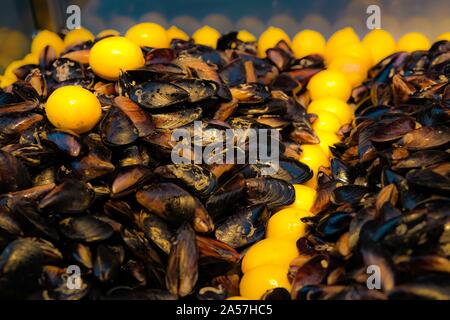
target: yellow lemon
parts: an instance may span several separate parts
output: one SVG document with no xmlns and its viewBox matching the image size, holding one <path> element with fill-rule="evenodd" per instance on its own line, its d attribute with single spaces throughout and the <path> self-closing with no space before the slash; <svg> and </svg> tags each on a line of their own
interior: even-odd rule
<svg viewBox="0 0 450 320">
<path fill-rule="evenodd" d="M 3 88 L 10 86 L 12 84 L 17 81 L 17 78 L 15 77 L 13 78 L 5 76 L 0 76 L 0 87 Z"/>
<path fill-rule="evenodd" d="M 243 29 L 238 32 L 237 38 L 242 41 L 245 42 L 254 42 L 256 41 L 256 37 L 251 33 L 248 31 Z"/>
<path fill-rule="evenodd" d="M 318 130 L 334 132 L 334 133 L 338 132 L 341 126 L 341 123 L 339 119 L 335 114 L 325 110 L 318 110 L 314 113 L 316 114 L 318 118 L 316 119 L 312 125 L 313 130 L 316 131 Z"/>
<path fill-rule="evenodd" d="M 299 161 L 309 166 L 309 167 L 313 172 L 314 174 L 312 179 L 307 182 L 312 181 L 310 184 L 306 183 L 306 186 L 316 186 L 317 180 L 316 182 L 318 172 L 320 167 L 329 167 L 329 160 L 327 156 L 322 149 L 320 145 L 316 144 L 317 145 L 306 144 L 301 146 L 302 150 L 302 153 L 300 157 Z"/>
<path fill-rule="evenodd" d="M 220 34 L 217 30 L 207 25 L 195 31 L 192 37 L 195 42 L 195 43 L 206 46 L 209 46 L 213 48 L 216 48 L 218 39 L 219 39 L 221 35 Z"/>
<path fill-rule="evenodd" d="M 266 291 L 276 288 L 284 288 L 289 291 L 292 289 L 287 276 L 288 270 L 287 266 L 273 265 L 263 265 L 253 269 L 244 275 L 241 280 L 240 285 L 240 294 L 251 299 L 260 299 Z"/>
<path fill-rule="evenodd" d="M 176 27 L 177 26 L 172 26 L 167 30 L 167 34 L 169 38 L 169 41 L 171 41 L 174 39 L 179 39 L 187 41 L 189 40 L 189 36 L 182 30 Z"/>
<path fill-rule="evenodd" d="M 342 56 L 348 56 L 353 57 L 364 63 L 365 67 L 368 69 L 373 66 L 373 60 L 370 51 L 364 46 L 359 42 L 357 43 L 351 43 L 345 46 L 338 48 L 334 51 L 332 55 L 327 61 L 328 66 L 333 61 L 338 58 Z"/>
<path fill-rule="evenodd" d="M 97 42 L 91 49 L 89 57 L 89 62 L 94 72 L 102 78 L 114 81 L 118 79 L 120 70 L 130 70 L 139 68 L 144 66 L 145 61 L 140 47 L 130 40 L 124 37 L 108 37 Z"/>
<path fill-rule="evenodd" d="M 417 32 L 409 32 L 411 33 L 407 33 L 400 38 L 397 44 L 397 51 L 414 52 L 414 51 L 423 50 L 428 50 L 431 46 L 430 42 L 426 36 L 421 33 Z"/>
<path fill-rule="evenodd" d="M 74 45 L 88 41 L 93 41 L 95 37 L 90 31 L 84 28 L 78 28 L 72 30 L 68 32 L 64 38 L 64 44 L 66 48 Z"/>
<path fill-rule="evenodd" d="M 294 203 L 290 205 L 282 208 L 284 209 L 291 209 L 298 210 L 302 212 L 309 212 L 314 204 L 317 194 L 316 190 L 307 186 L 300 184 L 294 184 L 295 194 L 295 199 Z"/>
<path fill-rule="evenodd" d="M 308 113 L 312 113 L 316 114 L 321 110 L 327 111 L 332 113 L 337 116 L 341 124 L 343 125 L 351 123 L 353 118 L 353 112 L 349 105 L 345 102 L 339 99 L 335 98 L 324 98 L 313 101 L 309 104 L 307 109 Z"/>
<path fill-rule="evenodd" d="M 98 33 L 96 37 L 98 38 L 102 38 L 108 36 L 120 36 L 120 32 L 114 29 L 105 29 Z"/>
<path fill-rule="evenodd" d="M 257 51 L 259 56 L 261 57 L 265 57 L 267 49 L 275 47 L 278 43 L 282 40 L 286 41 L 289 45 L 291 45 L 291 41 L 290 41 L 289 37 L 282 29 L 274 27 L 270 26 L 272 27 L 267 28 L 260 36 L 258 42 L 258 46 Z"/>
<path fill-rule="evenodd" d="M 313 215 L 309 212 L 300 210 L 293 208 L 286 208 L 281 210 L 276 213 L 269 219 L 266 232 L 266 238 L 278 238 L 295 241 L 304 235 L 307 227 L 308 226 L 299 219 Z"/>
<path fill-rule="evenodd" d="M 343 72 L 335 70 L 323 70 L 313 76 L 310 80 L 307 87 L 309 91 L 312 100 L 323 98 L 331 97 L 340 99 L 346 101 L 350 98 L 352 90 L 351 85 L 347 77 Z"/>
<path fill-rule="evenodd" d="M 331 153 L 329 147 L 332 146 L 340 141 L 339 137 L 334 133 L 333 132 L 317 130 L 316 133 L 320 140 L 319 144 L 322 149 L 327 156 L 330 157 Z"/>
<path fill-rule="evenodd" d="M 297 58 L 301 58 L 313 54 L 317 54 L 324 55 L 326 42 L 324 37 L 318 32 L 313 30 L 304 30 L 297 33 L 294 37 L 292 43 L 292 49 L 294 54 Z"/>
<path fill-rule="evenodd" d="M 367 48 L 371 55 L 374 63 L 375 64 L 379 62 L 396 51 L 396 42 L 394 38 L 388 31 L 381 29 L 374 29 L 367 34 L 363 39 L 362 44 Z"/>
<path fill-rule="evenodd" d="M 443 40 L 450 41 L 450 32 L 446 32 L 441 34 L 435 39 L 435 42 L 441 41 Z"/>
<path fill-rule="evenodd" d="M 97 123 L 100 120 L 102 112 L 101 105 L 96 96 L 88 90 L 78 86 L 65 86 L 57 89 L 50 95 L 45 105 L 45 111 L 48 119 L 54 126 L 58 128 L 71 130 L 79 134 L 84 133 L 92 129 Z"/>
<path fill-rule="evenodd" d="M 351 85 L 354 88 L 362 84 L 363 81 L 367 78 L 367 74 L 368 68 L 365 61 L 364 61 L 359 58 L 352 56 L 348 56 L 342 55 L 344 56 L 339 56 L 333 59 L 328 66 L 328 70 L 334 70 L 339 71 L 345 74 Z"/>
<path fill-rule="evenodd" d="M 6 68 L 4 72 L 4 76 L 8 78 L 17 80 L 17 78 L 14 72 L 16 69 L 21 67 L 22 66 L 27 64 L 27 62 L 23 60 L 17 60 L 12 62 L 6 67 Z"/>
<path fill-rule="evenodd" d="M 39 62 L 39 56 L 36 55 L 32 53 L 28 53 L 23 59 L 23 61 L 29 64 L 38 64 Z"/>
<path fill-rule="evenodd" d="M 224 300 L 251 300 L 251 299 L 241 296 L 235 296 L 227 298 Z"/>
<path fill-rule="evenodd" d="M 298 256 L 298 250 L 295 242 L 290 241 L 283 239 L 269 238 L 260 241 L 253 245 L 246 253 L 242 261 L 242 272 L 245 273 L 259 266 L 268 264 L 281 265 L 287 268 L 292 260 Z"/>
<path fill-rule="evenodd" d="M 41 31 L 33 38 L 31 46 L 31 52 L 36 55 L 39 56 L 42 50 L 47 46 L 51 46 L 55 50 L 58 57 L 64 49 L 64 43 L 62 39 L 56 33 L 46 30 Z"/>
<path fill-rule="evenodd" d="M 360 40 L 354 29 L 350 27 L 346 27 L 335 32 L 328 40 L 325 49 L 325 54 L 326 60 L 331 60 L 331 58 L 338 49 L 345 47 L 351 44 L 358 43 L 360 42 Z"/>
<path fill-rule="evenodd" d="M 158 24 L 149 22 L 146 22 L 137 24 L 132 27 L 126 32 L 125 37 L 129 39 L 139 46 L 143 47 L 160 48 L 164 48 L 169 47 L 170 43 L 169 38 L 166 31 L 163 27 Z"/>
</svg>

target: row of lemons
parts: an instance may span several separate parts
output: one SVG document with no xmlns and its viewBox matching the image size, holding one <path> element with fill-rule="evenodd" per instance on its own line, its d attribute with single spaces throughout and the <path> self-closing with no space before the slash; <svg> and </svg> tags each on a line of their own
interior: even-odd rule
<svg viewBox="0 0 450 320">
<path fill-rule="evenodd" d="M 291 261 L 299 256 L 296 241 L 306 234 L 306 225 L 300 220 L 305 217 L 312 216 L 311 209 L 315 201 L 317 192 L 317 174 L 321 167 L 329 167 L 331 154 L 329 147 L 340 141 L 338 133 L 342 125 L 350 124 L 353 119 L 353 109 L 345 102 L 350 98 L 352 87 L 348 78 L 340 71 L 327 69 L 318 73 L 311 78 L 307 88 L 312 101 L 308 106 L 307 111 L 315 114 L 319 117 L 313 122 L 313 128 L 320 140 L 320 144 L 302 144 L 302 152 L 299 161 L 305 163 L 312 169 L 314 174 L 311 180 L 303 184 L 294 184 L 295 194 L 295 200 L 293 204 L 284 208 L 275 213 L 269 220 L 266 231 L 266 239 L 254 244 L 245 254 L 242 261 L 242 268 L 243 276 L 240 283 L 240 296 L 232 297 L 228 299 L 235 300 L 259 299 L 268 290 L 281 287 L 290 290 L 291 286 L 288 277 L 288 271 Z"/>
<path fill-rule="evenodd" d="M 404 51 L 411 52 L 417 50 L 427 50 L 430 46 L 430 42 L 426 36 L 417 32 L 411 32 L 404 35 L 396 42 L 394 38 L 389 32 L 379 29 L 369 32 L 361 42 L 359 38 L 352 28 L 348 27 L 335 32 L 327 42 L 321 34 L 313 30 L 305 30 L 298 32 L 292 40 L 281 28 L 270 27 L 261 34 L 258 40 L 253 34 L 245 30 L 239 31 L 238 38 L 245 42 L 251 42 L 258 41 L 258 55 L 263 58 L 267 49 L 273 47 L 281 40 L 286 41 L 291 47 L 296 57 L 300 58 L 312 54 L 320 54 L 324 56 L 329 69 L 343 71 L 348 77 L 352 86 L 358 86 L 363 80 L 368 70 L 382 59 L 396 51 Z M 24 64 L 37 63 L 39 55 L 43 48 L 48 45 L 52 46 L 58 55 L 69 47 L 77 43 L 96 39 L 88 29 L 80 28 L 68 32 L 63 39 L 55 33 L 45 30 L 37 34 L 32 41 L 31 52 L 21 60 L 13 61 L 5 70 L 4 75 L 0 77 L 0 87 L 5 87 L 17 80 L 14 74 L 14 70 Z M 172 39 L 188 40 L 190 36 L 174 25 L 167 30 L 155 23 L 147 22 L 135 25 L 126 32 L 125 37 L 137 45 L 157 48 L 168 47 Z M 212 27 L 204 26 L 192 34 L 192 40 L 199 44 L 215 47 L 220 33 Z M 119 31 L 109 29 L 98 33 L 97 39 L 108 35 L 119 36 Z M 450 31 L 439 36 L 436 40 L 450 40 Z M 140 65 L 141 61 L 135 60 L 130 66 Z M 106 75 L 107 80 L 114 77 Z M 118 45 L 127 45 L 123 41 Z"/>
<path fill-rule="evenodd" d="M 290 44 L 297 58 L 312 54 L 320 54 L 324 56 L 327 69 L 318 73 L 311 78 L 307 87 L 311 101 L 307 108 L 308 113 L 314 113 L 317 117 L 313 124 L 313 128 L 320 140 L 319 144 L 305 144 L 301 146 L 303 152 L 299 159 L 313 170 L 313 178 L 305 184 L 294 185 L 296 197 L 293 204 L 278 211 L 269 220 L 266 232 L 266 238 L 250 247 L 245 254 L 242 261 L 243 276 L 240 285 L 240 295 L 228 299 L 259 299 L 268 290 L 278 287 L 290 289 L 290 283 L 287 276 L 290 262 L 299 255 L 296 241 L 306 233 L 306 226 L 300 219 L 312 215 L 311 209 L 316 197 L 318 171 L 322 167 L 329 167 L 331 154 L 329 147 L 340 141 L 339 131 L 342 126 L 352 123 L 353 117 L 353 109 L 347 102 L 350 98 L 352 89 L 360 84 L 366 77 L 368 70 L 382 59 L 396 51 L 427 50 L 431 45 L 426 37 L 418 33 L 407 34 L 396 43 L 390 34 L 382 30 L 373 30 L 361 41 L 352 28 L 341 29 L 332 35 L 328 42 L 317 32 L 310 30 L 301 31 L 291 40 L 281 29 L 271 28 L 266 30 L 258 40 L 258 54 L 264 57 L 266 49 L 275 46 L 281 39 Z M 117 80 L 120 70 L 128 70 L 141 67 L 145 63 L 141 47 L 167 47 L 172 39 L 177 38 L 186 39 L 190 38 L 182 30 L 172 27 L 167 30 L 153 23 L 143 23 L 130 28 L 123 38 L 115 30 L 105 30 L 96 37 L 112 35 L 95 43 L 89 54 L 89 63 L 95 73 L 102 78 L 113 81 Z M 101 106 L 96 96 L 88 90 L 73 86 L 65 86 L 54 91 L 48 99 L 45 108 L 47 118 L 55 127 L 81 133 L 87 132 L 95 126 L 101 117 Z M 6 71 L 2 82 L 3 86 L 16 80 L 14 74 L 15 69 L 23 64 L 37 63 L 40 52 L 48 45 L 52 46 L 58 55 L 67 48 L 81 42 L 95 39 L 94 35 L 85 29 L 76 29 L 68 33 L 63 40 L 56 34 L 48 31 L 42 31 L 33 39 L 31 53 L 21 61 L 14 62 Z M 215 30 L 206 26 L 194 33 L 193 38 L 195 42 L 214 47 L 220 34 Z M 239 31 L 239 37 L 242 41 L 251 42 L 256 41 L 256 37 L 245 31 Z M 450 32 L 441 36 L 438 40 L 450 40 Z"/>
</svg>

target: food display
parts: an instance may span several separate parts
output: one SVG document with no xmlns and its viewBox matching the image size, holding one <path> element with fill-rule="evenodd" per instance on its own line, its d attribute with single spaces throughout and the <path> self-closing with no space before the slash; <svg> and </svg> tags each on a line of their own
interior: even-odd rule
<svg viewBox="0 0 450 320">
<path fill-rule="evenodd" d="M 155 300 L 283 300 L 450 299 L 450 166 L 448 149 L 450 145 L 450 37 L 447 32 L 433 41 L 417 31 L 404 34 L 398 41 L 386 30 L 374 29 L 361 38 L 350 26 L 336 30 L 328 39 L 315 30 L 300 30 L 292 39 L 282 28 L 269 27 L 258 36 L 244 29 L 223 33 L 206 24 L 190 35 L 176 25 L 166 28 L 152 21 L 135 24 L 124 33 L 108 28 L 95 35 L 84 27 L 58 34 L 45 29 L 34 35 L 29 54 L 7 66 L 0 81 L 0 298 L 66 300 L 92 299 Z M 372 284 L 370 272 L 380 273 Z"/>
</svg>

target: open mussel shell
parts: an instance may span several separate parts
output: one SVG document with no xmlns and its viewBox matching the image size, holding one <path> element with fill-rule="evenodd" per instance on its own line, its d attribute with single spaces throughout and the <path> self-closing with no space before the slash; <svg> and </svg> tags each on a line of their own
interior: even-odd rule
<svg viewBox="0 0 450 320">
<path fill-rule="evenodd" d="M 179 183 L 198 197 L 207 197 L 217 188 L 217 181 L 214 175 L 207 169 L 195 164 L 172 164 L 158 167 L 154 171 L 154 173 L 164 179 L 170 180 L 174 182 Z"/>
<path fill-rule="evenodd" d="M 189 98 L 189 92 L 185 90 L 181 87 L 176 85 L 169 82 L 152 81 L 133 86 L 130 94 L 130 98 L 135 102 L 145 108 L 152 109 L 165 107 L 187 101 Z"/>
<path fill-rule="evenodd" d="M 109 238 L 113 235 L 114 231 L 110 225 L 90 215 L 82 215 L 84 216 L 71 217 L 64 219 L 60 221 L 59 226 L 61 233 L 66 237 L 72 240 L 86 242 L 88 243 L 101 241 Z"/>
</svg>

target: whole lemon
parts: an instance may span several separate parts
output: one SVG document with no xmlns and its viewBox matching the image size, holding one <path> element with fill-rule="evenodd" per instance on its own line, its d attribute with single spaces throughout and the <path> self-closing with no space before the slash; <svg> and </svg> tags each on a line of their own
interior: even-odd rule
<svg viewBox="0 0 450 320">
<path fill-rule="evenodd" d="M 288 270 L 286 266 L 274 265 L 262 265 L 246 273 L 242 278 L 240 284 L 240 293 L 241 295 L 255 300 L 260 299 L 266 291 L 276 288 L 284 288 L 290 291 L 291 287 L 287 276 Z"/>
<path fill-rule="evenodd" d="M 279 211 L 272 216 L 269 220 L 267 225 L 266 236 L 268 238 L 277 238 L 290 240 L 297 241 L 300 237 L 304 236 L 307 225 L 299 219 L 313 215 L 309 212 L 300 210 L 292 208 L 286 208 Z"/>
<path fill-rule="evenodd" d="M 325 110 L 316 110 L 315 113 L 316 114 L 318 118 L 316 119 L 312 125 L 313 130 L 316 131 L 318 130 L 334 132 L 334 133 L 338 132 L 341 127 L 341 123 L 339 119 L 335 114 Z"/>
<path fill-rule="evenodd" d="M 256 41 L 256 37 L 251 33 L 248 31 L 244 29 L 243 29 L 238 32 L 237 39 L 244 42 L 254 42 Z"/>
<path fill-rule="evenodd" d="M 388 31 L 381 29 L 374 29 L 367 34 L 363 39 L 362 43 L 369 51 L 372 57 L 374 65 L 383 59 L 392 54 L 396 51 L 396 42 L 394 38 Z"/>
<path fill-rule="evenodd" d="M 42 50 L 47 46 L 51 46 L 55 51 L 58 57 L 64 49 L 64 43 L 62 39 L 56 33 L 46 30 L 41 31 L 33 38 L 31 46 L 31 52 L 36 55 L 39 56 Z"/>
<path fill-rule="evenodd" d="M 259 266 L 268 264 L 281 265 L 287 268 L 292 260 L 298 256 L 298 250 L 294 242 L 283 239 L 269 238 L 256 242 L 246 253 L 242 261 L 242 272 L 245 273 Z"/>
<path fill-rule="evenodd" d="M 312 179 L 308 181 L 305 185 L 308 186 L 312 186 L 315 188 L 317 185 L 317 175 L 320 167 L 329 167 L 329 160 L 327 156 L 322 149 L 320 145 L 316 144 L 317 145 L 306 144 L 301 146 L 302 148 L 302 153 L 299 159 L 299 161 L 309 166 L 309 167 L 313 172 L 314 174 Z"/>
<path fill-rule="evenodd" d="M 313 30 L 304 30 L 297 33 L 294 37 L 292 43 L 292 49 L 294 54 L 297 58 L 301 58 L 313 54 L 317 54 L 324 55 L 326 42 L 324 37 L 318 32 Z"/>
<path fill-rule="evenodd" d="M 402 36 L 399 40 L 397 44 L 397 51 L 413 52 L 415 51 L 424 50 L 428 50 L 431 46 L 430 42 L 426 36 L 421 33 L 417 32 L 409 32 Z"/>
<path fill-rule="evenodd" d="M 317 191 L 313 188 L 311 188 L 305 185 L 299 184 L 294 184 L 295 196 L 295 202 L 290 205 L 282 208 L 285 209 L 293 209 L 302 212 L 310 212 L 311 209 L 315 201 L 317 195 Z"/>
<path fill-rule="evenodd" d="M 310 103 L 307 108 L 308 113 L 313 113 L 315 114 L 321 110 L 327 111 L 332 113 L 337 116 L 341 124 L 345 125 L 351 123 L 353 118 L 353 112 L 349 105 L 345 102 L 339 99 L 335 98 L 324 98 L 315 100 Z"/>
<path fill-rule="evenodd" d="M 265 57 L 266 55 L 266 51 L 269 49 L 274 47 L 282 40 L 286 41 L 290 46 L 291 42 L 289 37 L 282 29 L 274 27 L 271 26 L 262 33 L 259 38 L 257 51 L 259 56 L 261 57 Z"/>
<path fill-rule="evenodd" d="M 360 42 L 360 40 L 354 29 L 350 27 L 346 27 L 335 32 L 328 40 L 325 49 L 325 56 L 326 60 L 331 60 L 331 58 L 338 49 L 345 47 L 351 44 L 358 43 Z"/>
<path fill-rule="evenodd" d="M 307 87 L 309 91 L 312 100 L 316 100 L 322 98 L 337 98 L 346 101 L 351 97 L 352 87 L 347 77 L 343 72 L 335 70 L 323 70 L 313 76 L 310 80 Z"/>
<path fill-rule="evenodd" d="M 320 141 L 319 145 L 327 156 L 328 157 L 330 157 L 331 153 L 329 147 L 334 145 L 335 144 L 340 142 L 339 138 L 335 133 L 327 131 L 323 131 L 319 130 L 320 131 L 316 131 L 317 136 L 319 137 Z"/>
<path fill-rule="evenodd" d="M 96 37 L 98 38 L 102 38 L 108 36 L 120 36 L 120 32 L 114 29 L 106 29 L 99 32 Z"/>
<path fill-rule="evenodd" d="M 169 38 L 169 41 L 171 41 L 174 39 L 179 39 L 187 41 L 189 40 L 189 36 L 182 30 L 176 27 L 177 26 L 172 26 L 167 30 L 167 34 Z"/>
<path fill-rule="evenodd" d="M 100 102 L 94 94 L 88 90 L 78 86 L 65 86 L 57 89 L 50 95 L 45 105 L 45 111 L 48 119 L 55 127 L 73 131 L 79 134 L 90 131 L 97 124 L 101 117 L 102 111 Z"/>
<path fill-rule="evenodd" d="M 124 37 L 108 37 L 101 40 L 94 45 L 90 51 L 89 60 L 90 65 L 95 73 L 100 77 L 109 80 L 114 81 L 118 79 L 121 70 L 125 71 L 139 68 L 145 65 L 145 60 L 141 48 L 130 40 Z"/>
<path fill-rule="evenodd" d="M 450 32 L 446 32 L 441 34 L 437 37 L 436 36 L 435 42 L 441 41 L 443 40 L 450 41 Z"/>
<path fill-rule="evenodd" d="M 17 78 L 14 72 L 15 72 L 15 70 L 29 63 L 23 60 L 17 60 L 12 62 L 6 67 L 6 68 L 4 72 L 4 76 L 11 79 L 15 79 L 16 82 L 17 80 Z"/>
<path fill-rule="evenodd" d="M 342 55 L 344 56 L 339 56 L 333 59 L 328 66 L 328 70 L 334 70 L 339 71 L 345 74 L 351 85 L 354 88 L 362 84 L 367 77 L 368 68 L 366 61 L 354 56 L 348 55 L 350 56 Z"/>
<path fill-rule="evenodd" d="M 74 45 L 88 41 L 93 41 L 95 37 L 90 31 L 84 28 L 77 28 L 68 32 L 64 38 L 64 44 L 66 48 Z"/>
<path fill-rule="evenodd" d="M 207 25 L 195 31 L 192 37 L 195 42 L 195 43 L 206 46 L 211 46 L 209 47 L 216 48 L 217 46 L 217 42 L 220 37 L 220 32 L 213 28 Z"/>
<path fill-rule="evenodd" d="M 129 39 L 139 46 L 143 47 L 160 48 L 166 48 L 170 46 L 170 41 L 166 31 L 163 27 L 158 24 L 150 22 L 143 22 L 145 23 L 140 23 L 133 26 L 126 32 L 125 37 Z"/>
</svg>

